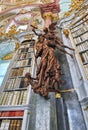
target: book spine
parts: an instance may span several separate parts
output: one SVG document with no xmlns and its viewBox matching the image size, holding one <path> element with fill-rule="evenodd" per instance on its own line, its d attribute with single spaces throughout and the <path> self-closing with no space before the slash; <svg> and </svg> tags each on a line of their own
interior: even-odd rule
<svg viewBox="0 0 88 130">
<path fill-rule="evenodd" d="M 21 90 L 19 99 L 18 104 L 21 105 L 22 104 L 23 96 L 24 92 L 23 94 L 23 90 L 22 92 Z"/>
<path fill-rule="evenodd" d="M 4 130 L 6 122 L 5 124 L 5 120 L 2 120 L 2 121 L 1 125 L 0 130 Z"/>
<path fill-rule="evenodd" d="M 23 99 L 22 104 L 22 105 L 26 104 L 27 101 L 28 91 L 24 91 Z"/>
<path fill-rule="evenodd" d="M 5 97 L 5 93 L 4 92 L 0 94 L 0 105 L 2 105 L 4 97 Z"/>
</svg>

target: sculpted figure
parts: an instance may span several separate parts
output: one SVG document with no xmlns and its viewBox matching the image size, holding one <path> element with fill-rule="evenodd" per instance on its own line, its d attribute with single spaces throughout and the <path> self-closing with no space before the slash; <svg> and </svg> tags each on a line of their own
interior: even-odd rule
<svg viewBox="0 0 88 130">
<path fill-rule="evenodd" d="M 41 57 L 41 59 L 39 65 L 37 66 L 36 77 L 37 78 L 32 78 L 30 74 L 31 73 L 27 73 L 25 76 L 25 77 L 30 84 L 31 84 L 34 91 L 34 92 L 38 93 L 43 96 L 46 97 L 48 96 L 48 92 L 51 91 L 56 92 L 54 91 L 58 92 L 57 91 L 59 92 L 59 88 L 58 87 L 62 84 L 61 75 L 61 69 L 60 64 L 58 60 L 55 55 L 55 50 L 57 49 L 62 52 L 68 54 L 73 58 L 73 55 L 64 50 L 64 48 L 67 48 L 74 51 L 75 50 L 69 47 L 64 45 L 60 39 L 56 36 L 55 31 L 56 27 L 55 29 L 56 22 L 54 25 L 54 23 L 50 25 L 49 28 L 46 28 L 42 31 L 44 31 L 44 34 L 40 34 L 36 33 L 35 29 L 32 25 L 33 29 L 33 31 L 38 37 L 38 41 L 37 41 L 35 46 L 36 52 L 35 57 L 37 62 L 37 58 L 40 57 Z"/>
<path fill-rule="evenodd" d="M 45 35 L 44 36 L 48 41 L 48 46 L 53 47 L 53 48 L 58 47 L 56 48 L 60 50 L 58 51 L 60 51 L 71 56 L 73 59 L 73 55 L 64 50 L 64 48 L 67 48 L 74 51 L 74 49 L 67 46 L 63 44 L 63 43 L 60 39 L 60 38 L 56 36 L 57 31 L 56 33 L 55 30 L 56 28 L 55 27 L 56 23 L 52 23 L 47 30 L 47 28 L 44 29 Z"/>
</svg>

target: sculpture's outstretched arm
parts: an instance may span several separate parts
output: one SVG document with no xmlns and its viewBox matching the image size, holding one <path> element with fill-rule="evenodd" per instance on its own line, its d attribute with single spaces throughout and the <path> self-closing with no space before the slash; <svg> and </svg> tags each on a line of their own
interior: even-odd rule
<svg viewBox="0 0 88 130">
<path fill-rule="evenodd" d="M 33 27 L 32 31 L 36 34 L 35 35 L 39 36 L 39 34 L 34 30 L 37 29 L 35 26 L 31 25 L 31 27 Z"/>
<path fill-rule="evenodd" d="M 62 49 L 57 46 L 56 47 L 56 48 L 65 54 L 67 54 L 71 56 L 72 59 L 73 57 L 73 55 L 68 52 L 67 51 Z"/>
<path fill-rule="evenodd" d="M 67 48 L 74 51 L 74 49 L 67 46 L 63 44 L 63 43 L 59 38 L 55 38 L 57 44 L 62 47 L 65 48 Z"/>
</svg>

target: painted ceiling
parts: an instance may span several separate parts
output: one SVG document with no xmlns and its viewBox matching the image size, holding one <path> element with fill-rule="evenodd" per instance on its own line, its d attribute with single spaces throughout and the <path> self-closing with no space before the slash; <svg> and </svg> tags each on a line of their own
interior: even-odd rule
<svg viewBox="0 0 88 130">
<path fill-rule="evenodd" d="M 60 10 L 59 14 L 62 16 L 64 12 L 68 10 L 70 2 L 70 0 L 59 0 L 61 1 L 57 0 L 1 0 L 0 3 L 0 35 L 1 35 L 0 40 L 0 58 L 9 53 L 13 51 L 15 47 L 14 43 L 19 39 L 20 36 L 21 38 L 21 34 L 26 33 L 28 30 L 29 32 L 30 24 L 28 23 L 33 23 L 34 21 L 34 24 L 38 23 L 38 28 L 42 29 L 44 25 L 44 21 L 42 17 L 41 18 L 40 8 L 38 8 L 42 5 L 44 5 L 48 4 L 48 5 L 55 2 L 60 5 Z M 14 41 L 14 40 L 9 39 L 7 35 L 5 36 L 7 37 L 3 37 L 1 34 L 4 33 L 8 33 L 9 29 L 13 26 L 15 25 L 15 28 L 19 31 L 20 29 L 20 34 L 15 38 L 15 42 Z"/>
</svg>

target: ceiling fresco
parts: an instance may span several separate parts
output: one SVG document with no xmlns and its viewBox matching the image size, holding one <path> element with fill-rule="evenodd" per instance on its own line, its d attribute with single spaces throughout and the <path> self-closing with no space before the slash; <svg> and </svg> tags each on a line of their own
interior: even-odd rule
<svg viewBox="0 0 88 130">
<path fill-rule="evenodd" d="M 41 12 L 43 13 L 44 11 L 49 12 L 50 9 L 51 10 L 52 5 L 54 5 L 54 9 L 52 9 L 56 12 L 60 12 L 61 16 L 65 10 L 66 11 L 68 8 L 65 6 L 70 4 L 70 0 L 37 0 L 1 0 L 0 3 L 0 44 L 4 43 L 4 47 L 1 45 L 0 46 L 0 58 L 13 51 L 14 49 L 15 48 L 11 46 L 13 45 L 14 47 L 14 41 L 16 44 L 17 40 L 18 42 L 19 36 L 17 32 L 19 32 L 21 34 L 20 37 L 24 35 L 25 38 L 30 37 L 29 31 L 31 27 L 30 26 L 32 23 L 35 27 L 36 26 L 41 30 L 43 29 L 44 25 L 44 20 L 42 16 Z M 16 36 L 12 39 L 11 40 L 11 35 L 15 35 Z M 9 41 L 11 45 L 8 48 L 7 44 L 9 44 Z M 13 26 L 14 27 L 12 31 L 10 30 Z M 58 4 L 58 8 L 57 6 Z M 4 50 L 4 54 L 3 52 Z M 6 49 L 7 48 L 9 49 Z M 9 51 L 6 51 L 7 50 Z"/>
</svg>

